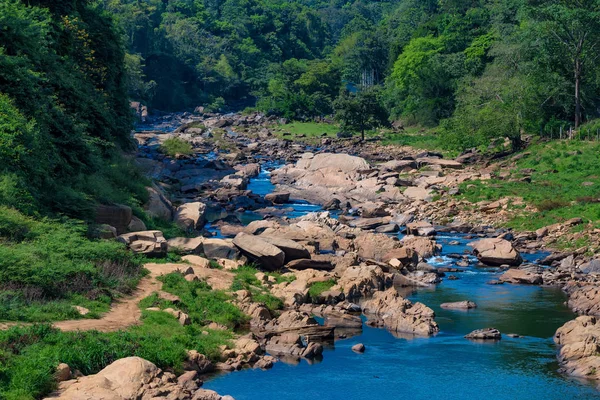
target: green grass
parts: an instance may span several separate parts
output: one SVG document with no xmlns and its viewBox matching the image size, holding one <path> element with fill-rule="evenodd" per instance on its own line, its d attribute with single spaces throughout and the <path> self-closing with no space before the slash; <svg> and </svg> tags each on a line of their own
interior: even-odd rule
<svg viewBox="0 0 600 400">
<path fill-rule="evenodd" d="M 81 317 L 72 309 L 71 305 L 81 305 L 93 311 L 92 317 L 106 310 L 106 304 L 113 298 L 130 293 L 144 273 L 143 266 L 144 259 L 134 255 L 118 242 L 106 240 L 91 240 L 86 237 L 87 225 L 81 221 L 65 219 L 61 220 L 39 219 L 28 217 L 13 209 L 0 207 L 0 300 L 0 320 L 17 320 L 33 322 Z M 48 304 L 54 300 L 56 304 Z"/>
<path fill-rule="evenodd" d="M 232 291 L 243 290 L 249 290 L 251 293 L 254 301 L 264 303 L 267 308 L 272 312 L 283 309 L 284 305 L 283 301 L 279 298 L 271 294 L 266 288 L 262 286 L 260 281 L 256 278 L 255 274 L 259 272 L 254 266 L 240 266 L 237 270 L 233 271 L 235 275 L 231 288 Z M 292 276 L 283 276 L 277 273 L 264 273 L 268 276 L 274 276 L 276 280 L 276 283 L 289 282 L 293 281 L 296 277 Z"/>
<path fill-rule="evenodd" d="M 408 146 L 418 149 L 441 152 L 446 157 L 455 157 L 457 154 L 444 150 L 439 137 L 434 129 L 428 129 L 415 126 L 407 127 L 403 130 L 398 132 L 394 131 L 386 130 L 376 135 L 382 137 L 381 144 L 385 145 Z"/>
<path fill-rule="evenodd" d="M 170 314 L 159 312 L 143 311 L 142 324 L 123 331 L 111 333 L 102 333 L 94 331 L 82 332 L 62 332 L 45 325 L 16 328 L 0 332 L 0 398 L 10 400 L 32 400 L 43 396 L 55 388 L 54 373 L 56 366 L 62 362 L 66 363 L 74 370 L 78 370 L 86 375 L 96 373 L 107 365 L 118 359 L 131 356 L 139 356 L 152 362 L 161 368 L 182 372 L 182 366 L 187 350 L 196 350 L 215 361 L 219 358 L 219 346 L 229 343 L 232 336 L 229 331 L 211 331 L 195 323 L 184 327 Z"/>
<path fill-rule="evenodd" d="M 309 287 L 309 295 L 313 302 L 317 300 L 320 295 L 324 292 L 327 291 L 336 285 L 336 281 L 332 279 L 329 280 L 320 282 L 316 282 L 312 283 Z"/>
<path fill-rule="evenodd" d="M 271 126 L 272 129 L 275 136 L 279 138 L 285 138 L 295 140 L 299 140 L 308 143 L 314 143 L 319 142 L 324 137 L 335 137 L 340 130 L 339 125 L 335 124 L 311 122 L 299 122 L 295 121 L 287 124 L 279 124 Z M 289 132 L 289 136 L 285 134 Z M 303 135 L 305 137 L 297 137 Z"/>
<path fill-rule="evenodd" d="M 202 281 L 194 281 L 190 282 L 186 281 L 182 275 L 177 273 L 172 273 L 159 278 L 163 283 L 163 290 L 176 295 L 180 297 L 181 301 L 179 305 L 180 309 L 188 314 L 192 321 L 200 325 L 206 325 L 213 321 L 233 329 L 240 327 L 248 322 L 248 317 L 244 314 L 235 306 L 229 302 L 231 296 L 223 291 L 212 290 L 208 284 Z M 161 302 L 155 305 L 161 307 Z"/>
<path fill-rule="evenodd" d="M 597 159 L 600 149 L 600 143 L 572 141 L 553 141 L 534 144 L 526 150 L 530 155 L 517 161 L 508 179 L 501 179 L 497 176 L 489 181 L 466 182 L 461 186 L 462 197 L 472 202 L 487 200 L 493 201 L 508 196 L 522 197 L 527 204 L 535 205 L 539 210 L 538 214 L 522 213 L 516 215 L 506 223 L 507 227 L 523 230 L 533 230 L 578 216 L 597 225 L 600 219 L 600 164 Z M 522 169 L 532 169 L 531 183 L 518 181 L 524 176 Z M 592 186 L 583 186 L 582 182 L 593 182 Z"/>
<path fill-rule="evenodd" d="M 173 137 L 175 138 L 170 138 L 166 140 L 162 143 L 160 148 L 163 153 L 169 156 L 173 157 L 177 155 L 189 155 L 193 153 L 192 145 L 188 142 L 179 138 Z"/>
</svg>

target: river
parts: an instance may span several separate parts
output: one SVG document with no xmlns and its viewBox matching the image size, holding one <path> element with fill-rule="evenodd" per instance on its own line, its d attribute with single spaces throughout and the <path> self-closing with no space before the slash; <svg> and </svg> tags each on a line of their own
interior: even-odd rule
<svg viewBox="0 0 600 400">
<path fill-rule="evenodd" d="M 557 372 L 556 349 L 552 337 L 557 328 L 575 316 L 565 305 L 566 297 L 559 289 L 520 285 L 490 285 L 486 283 L 500 275 L 496 270 L 478 267 L 474 256 L 469 267 L 456 275 L 458 280 L 444 279 L 442 283 L 430 288 L 414 289 L 404 293 L 412 301 L 420 301 L 434 309 L 440 332 L 432 338 L 396 337 L 384 329 L 372 328 L 365 324 L 361 335 L 337 341 L 326 349 L 320 362 L 302 361 L 295 365 L 279 362 L 269 371 L 251 369 L 217 376 L 206 382 L 204 387 L 242 400 L 343 399 L 347 400 L 371 398 L 384 399 L 532 399 L 587 399 L 600 398 L 600 394 L 590 385 L 566 377 Z M 455 260 L 448 255 L 469 253 L 468 238 L 459 234 L 442 234 L 436 240 L 443 246 L 442 255 L 428 261 L 436 267 L 453 267 Z M 483 343 L 470 341 L 462 337 L 473 330 L 485 327 L 495 327 L 504 334 L 515 333 L 522 337 L 512 338 L 504 335 L 501 341 Z M 270 182 L 268 168 L 275 168 L 277 163 L 267 163 L 258 178 L 252 180 L 248 188 L 261 196 L 275 189 Z M 477 309 L 466 311 L 440 309 L 440 303 L 470 299 L 478 304 Z M 280 207 L 293 208 L 288 217 L 294 217 L 320 210 L 319 206 L 294 203 Z M 353 353 L 351 346 L 361 342 L 367 347 L 364 354 Z M 534 262 L 548 253 L 523 254 L 527 261 Z M 260 217 L 250 214 L 244 218 L 248 221 Z"/>
</svg>

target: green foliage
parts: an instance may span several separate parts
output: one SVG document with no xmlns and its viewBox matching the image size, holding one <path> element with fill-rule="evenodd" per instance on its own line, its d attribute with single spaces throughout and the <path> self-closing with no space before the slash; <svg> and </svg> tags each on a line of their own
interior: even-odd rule
<svg viewBox="0 0 600 400">
<path fill-rule="evenodd" d="M 84 223 L 73 220 L 38 220 L 24 215 L 13 209 L 0 206 L 0 282 L 2 305 L 0 309 L 0 320 L 22 320 L 33 321 L 62 319 L 80 317 L 69 306 L 73 304 L 85 306 L 89 305 L 93 311 L 105 311 L 106 307 L 101 304 L 109 302 L 111 298 L 129 292 L 134 288 L 142 274 L 141 260 L 133 256 L 122 244 L 112 241 L 102 241 L 90 240 L 86 237 L 87 227 Z M 51 305 L 46 302 L 54 299 L 62 300 Z"/>
<path fill-rule="evenodd" d="M 334 103 L 335 113 L 335 118 L 340 124 L 342 131 L 356 131 L 361 133 L 361 138 L 365 140 L 365 131 L 387 125 L 388 112 L 382 106 L 379 92 L 373 88 L 365 88 L 354 93 L 343 91 Z"/>
<path fill-rule="evenodd" d="M 170 138 L 164 141 L 161 145 L 161 151 L 167 155 L 173 157 L 177 155 L 189 155 L 193 153 L 193 149 L 190 143 L 180 138 L 174 137 L 175 138 Z"/>
<path fill-rule="evenodd" d="M 313 302 L 317 300 L 320 295 L 324 292 L 330 289 L 334 286 L 336 285 L 336 281 L 332 279 L 330 279 L 326 281 L 316 282 L 312 283 L 309 287 L 309 295 Z"/>
</svg>

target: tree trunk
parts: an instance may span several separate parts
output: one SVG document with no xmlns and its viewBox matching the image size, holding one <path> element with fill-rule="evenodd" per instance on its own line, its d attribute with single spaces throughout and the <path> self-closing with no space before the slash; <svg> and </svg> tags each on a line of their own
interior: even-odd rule
<svg viewBox="0 0 600 400">
<path fill-rule="evenodd" d="M 575 81 L 575 117 L 574 121 L 575 129 L 579 127 L 581 120 L 581 104 L 580 91 L 581 69 L 581 65 L 578 57 L 575 61 L 575 69 L 574 73 Z"/>
<path fill-rule="evenodd" d="M 363 129 L 365 128 L 361 129 L 361 141 L 363 141 L 364 143 L 365 137 L 365 129 Z"/>
</svg>

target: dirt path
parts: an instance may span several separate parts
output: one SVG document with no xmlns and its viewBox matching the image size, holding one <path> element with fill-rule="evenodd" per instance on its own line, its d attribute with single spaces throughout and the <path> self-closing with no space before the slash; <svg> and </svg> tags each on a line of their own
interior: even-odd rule
<svg viewBox="0 0 600 400">
<path fill-rule="evenodd" d="M 119 330 L 139 323 L 141 316 L 141 311 L 138 305 L 139 302 L 153 293 L 161 290 L 162 283 L 156 279 L 158 276 L 170 273 L 176 270 L 189 268 L 190 264 L 146 264 L 145 268 L 149 270 L 150 274 L 141 280 L 136 290 L 131 296 L 121 299 L 112 305 L 111 310 L 98 319 L 83 319 L 60 321 L 53 324 L 53 326 L 63 331 L 92 330 L 97 330 L 103 332 L 107 332 Z M 5 330 L 18 325 L 28 325 L 27 323 L 11 322 L 0 323 L 0 330 Z"/>
</svg>

